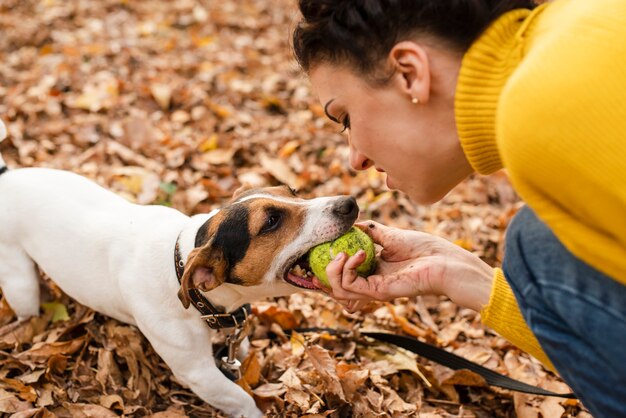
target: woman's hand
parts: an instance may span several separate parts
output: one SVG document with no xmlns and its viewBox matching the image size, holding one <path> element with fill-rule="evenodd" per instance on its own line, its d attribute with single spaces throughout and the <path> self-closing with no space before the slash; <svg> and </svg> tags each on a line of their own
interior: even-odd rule
<svg viewBox="0 0 626 418">
<path fill-rule="evenodd" d="M 458 305 L 478 311 L 488 303 L 493 279 L 493 269 L 478 257 L 445 239 L 426 233 L 390 227 L 371 221 L 367 221 L 356 225 L 370 236 L 375 243 L 383 247 L 379 255 L 376 271 L 367 278 L 359 277 L 355 270 L 365 259 L 365 253 L 361 250 L 351 257 L 342 252 L 326 268 L 332 291 L 331 295 L 351 310 L 357 309 L 373 300 L 390 300 L 400 297 L 411 297 L 419 295 L 445 295 Z"/>
</svg>

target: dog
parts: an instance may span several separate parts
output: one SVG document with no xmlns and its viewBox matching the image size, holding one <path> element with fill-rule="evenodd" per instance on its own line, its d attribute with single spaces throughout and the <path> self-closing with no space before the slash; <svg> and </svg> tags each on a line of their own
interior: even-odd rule
<svg viewBox="0 0 626 418">
<path fill-rule="evenodd" d="M 262 413 L 248 394 L 219 370 L 213 355 L 211 341 L 215 334 L 196 309 L 190 309 L 190 290 L 197 290 L 211 303 L 227 312 L 249 302 L 269 297 L 284 296 L 303 289 L 316 290 L 310 277 L 298 274 L 309 249 L 316 245 L 336 238 L 346 232 L 357 218 L 359 209 L 354 198 L 346 196 L 323 197 L 307 200 L 298 198 L 289 187 L 279 186 L 257 189 L 244 187 L 235 192 L 230 203 L 207 214 L 188 216 L 170 207 L 136 205 L 81 176 L 67 171 L 39 168 L 8 169 L 0 156 L 0 286 L 7 301 L 20 320 L 39 314 L 39 287 L 36 264 L 70 297 L 98 312 L 139 328 L 177 378 L 209 404 L 232 416 L 261 417 Z M 185 271 L 179 283 L 174 261 L 176 252 Z M 0 141 L 7 131 L 0 120 Z"/>
</svg>

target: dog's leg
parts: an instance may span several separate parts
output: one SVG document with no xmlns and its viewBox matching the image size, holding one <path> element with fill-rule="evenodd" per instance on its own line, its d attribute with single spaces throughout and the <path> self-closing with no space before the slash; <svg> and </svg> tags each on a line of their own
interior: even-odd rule
<svg viewBox="0 0 626 418">
<path fill-rule="evenodd" d="M 34 263 L 23 250 L 7 244 L 0 243 L 0 286 L 7 301 L 20 320 L 39 315 L 40 295 L 38 274 L 35 268 Z"/>
<path fill-rule="evenodd" d="M 237 359 L 241 362 L 243 362 L 249 354 L 251 345 L 248 337 L 245 337 L 241 342 L 237 352 Z"/>
<path fill-rule="evenodd" d="M 155 350 L 169 366 L 178 380 L 189 386 L 192 391 L 213 407 L 218 408 L 233 417 L 260 418 L 264 415 L 257 407 L 253 399 L 239 386 L 227 378 L 216 366 L 211 346 L 211 332 L 202 321 L 159 316 L 160 320 L 153 316 L 148 322 L 137 319 L 137 325 L 150 342 Z"/>
</svg>

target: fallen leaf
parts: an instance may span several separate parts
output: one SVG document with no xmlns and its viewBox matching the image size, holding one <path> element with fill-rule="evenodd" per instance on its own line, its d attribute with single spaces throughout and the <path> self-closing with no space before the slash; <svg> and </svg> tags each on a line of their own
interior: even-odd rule
<svg viewBox="0 0 626 418">
<path fill-rule="evenodd" d="M 454 370 L 453 374 L 442 381 L 441 380 L 441 384 L 446 385 L 458 385 L 478 387 L 488 387 L 487 383 L 483 377 L 476 373 L 469 370 L 464 369 Z"/>
<path fill-rule="evenodd" d="M 284 394 L 287 389 L 284 384 L 280 383 L 267 383 L 253 389 L 253 393 L 257 396 L 264 398 L 278 397 Z"/>
<path fill-rule="evenodd" d="M 164 110 L 168 110 L 170 106 L 172 93 L 172 88 L 168 84 L 155 82 L 150 84 L 150 91 L 152 96 L 160 107 Z"/>
<path fill-rule="evenodd" d="M 241 380 L 245 381 L 250 387 L 254 387 L 258 385 L 261 379 L 261 367 L 256 351 L 251 350 L 247 356 L 242 363 L 241 368 L 241 373 L 242 375 Z"/>
<path fill-rule="evenodd" d="M 65 305 L 59 302 L 50 302 L 46 303 L 42 303 L 41 305 L 46 313 L 51 315 L 51 321 L 53 322 L 62 321 L 66 321 L 70 319 Z"/>
<path fill-rule="evenodd" d="M 9 418 L 56 418 L 57 416 L 53 413 L 47 410 L 46 408 L 41 407 L 37 408 L 28 409 L 12 414 Z"/>
<path fill-rule="evenodd" d="M 52 355 L 70 355 L 81 349 L 85 342 L 85 338 L 81 337 L 70 341 L 61 342 L 45 343 L 42 342 L 34 344 L 32 348 L 23 352 L 19 353 L 16 357 L 20 359 L 27 359 L 47 361 Z"/>
<path fill-rule="evenodd" d="M 74 403 L 72 404 L 67 402 L 62 405 L 71 413 L 73 418 L 117 418 L 118 415 L 106 408 L 98 405 L 81 403 Z"/>
<path fill-rule="evenodd" d="M 259 158 L 262 166 L 265 170 L 279 181 L 284 184 L 288 185 L 293 188 L 298 189 L 300 185 L 297 175 L 292 170 L 284 160 L 270 157 L 266 154 L 262 154 Z"/>
<path fill-rule="evenodd" d="M 32 404 L 29 402 L 20 400 L 13 394 L 1 388 L 0 389 L 0 412 L 9 413 L 13 413 L 27 410 L 32 408 Z"/>
<path fill-rule="evenodd" d="M 338 376 L 336 370 L 336 362 L 330 355 L 328 351 L 316 345 L 312 345 L 310 346 L 305 346 L 305 352 L 315 368 L 319 373 L 326 385 L 328 391 L 336 395 L 341 399 L 345 401 L 346 399 Z"/>
</svg>

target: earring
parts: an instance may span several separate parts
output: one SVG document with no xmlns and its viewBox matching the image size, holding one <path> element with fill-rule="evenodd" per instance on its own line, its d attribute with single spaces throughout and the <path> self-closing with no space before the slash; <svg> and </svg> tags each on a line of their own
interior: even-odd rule
<svg viewBox="0 0 626 418">
<path fill-rule="evenodd" d="M 411 102 L 414 104 L 419 104 L 419 98 L 415 97 L 412 97 Z"/>
</svg>

